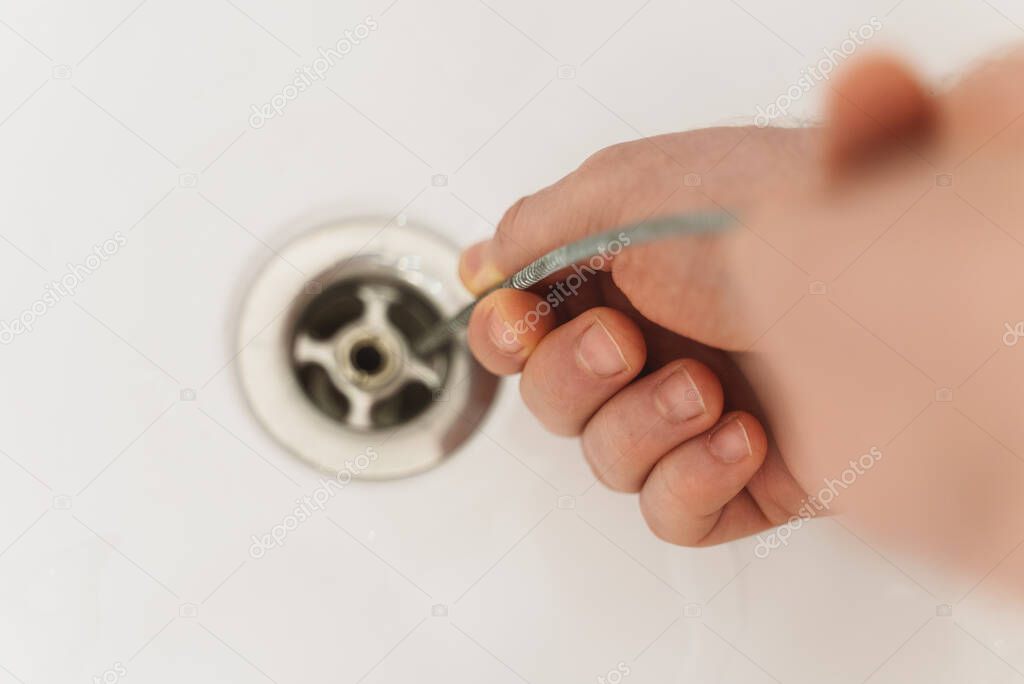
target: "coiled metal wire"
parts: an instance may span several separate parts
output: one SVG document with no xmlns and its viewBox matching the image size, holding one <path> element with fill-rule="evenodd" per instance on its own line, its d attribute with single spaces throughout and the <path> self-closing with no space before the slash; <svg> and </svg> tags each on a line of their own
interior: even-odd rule
<svg viewBox="0 0 1024 684">
<path fill-rule="evenodd" d="M 613 256 L 624 248 L 648 243 L 665 238 L 686 235 L 721 232 L 736 223 L 734 217 L 726 211 L 697 212 L 659 217 L 628 225 L 590 236 L 552 250 L 488 290 L 453 317 L 432 327 L 414 343 L 413 348 L 416 354 L 423 356 L 433 353 L 466 328 L 475 307 L 485 296 L 498 289 L 510 288 L 520 290 L 528 289 L 561 270 L 597 257 Z"/>
</svg>

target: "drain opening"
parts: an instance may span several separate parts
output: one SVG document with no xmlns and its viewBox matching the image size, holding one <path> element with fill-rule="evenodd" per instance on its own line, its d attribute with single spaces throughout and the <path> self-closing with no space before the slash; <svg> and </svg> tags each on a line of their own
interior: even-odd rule
<svg viewBox="0 0 1024 684">
<path fill-rule="evenodd" d="M 384 360 L 382 353 L 372 342 L 355 346 L 351 353 L 351 360 L 354 366 L 361 371 L 370 375 L 376 374 L 380 370 Z"/>
<path fill-rule="evenodd" d="M 443 317 L 424 294 L 399 278 L 376 276 L 350 278 L 338 281 L 318 294 L 305 298 L 302 309 L 296 317 L 291 349 L 294 374 L 308 399 L 327 416 L 351 428 L 362 431 L 383 429 L 407 422 L 422 414 L 444 390 L 449 363 L 450 349 L 443 349 L 426 357 L 419 357 L 412 350 L 412 341 Z"/>
<path fill-rule="evenodd" d="M 453 343 L 436 354 L 415 356 L 410 344 L 436 322 L 454 315 L 470 301 L 457 275 L 459 249 L 420 224 L 393 225 L 388 216 L 353 219 L 330 219 L 307 230 L 282 247 L 277 258 L 269 259 L 251 282 L 240 313 L 237 335 L 239 381 L 253 414 L 281 446 L 319 469 L 362 479 L 387 479 L 409 476 L 438 466 L 470 439 L 491 406 L 498 379 L 484 371 L 463 344 Z M 359 454 L 366 454 L 372 444 L 376 457 L 356 468 Z M 380 359 L 370 358 L 360 347 L 370 343 Z"/>
</svg>

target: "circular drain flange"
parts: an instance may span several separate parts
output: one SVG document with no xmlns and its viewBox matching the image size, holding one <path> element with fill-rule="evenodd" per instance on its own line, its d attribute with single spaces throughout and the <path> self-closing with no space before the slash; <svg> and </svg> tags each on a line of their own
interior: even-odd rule
<svg viewBox="0 0 1024 684">
<path fill-rule="evenodd" d="M 239 329 L 238 365 L 243 388 L 254 412 L 266 429 L 291 452 L 324 470 L 350 473 L 363 478 L 391 478 L 414 474 L 438 464 L 468 438 L 492 401 L 497 381 L 477 364 L 464 346 L 455 343 L 422 358 L 412 351 L 412 342 L 433 324 L 456 313 L 470 300 L 457 277 L 458 249 L 424 229 L 407 225 L 379 229 L 382 222 L 366 221 L 335 222 L 313 231 L 287 245 L 257 276 L 244 303 Z M 373 447 L 377 458 L 356 458 Z"/>
</svg>

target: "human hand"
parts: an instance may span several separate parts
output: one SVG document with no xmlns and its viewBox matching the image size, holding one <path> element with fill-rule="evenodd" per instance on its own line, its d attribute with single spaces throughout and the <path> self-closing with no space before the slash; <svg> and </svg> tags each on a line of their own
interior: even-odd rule
<svg viewBox="0 0 1024 684">
<path fill-rule="evenodd" d="M 529 292 L 498 291 L 477 306 L 468 331 L 469 345 L 486 368 L 502 375 L 521 373 L 520 390 L 527 407 L 553 432 L 582 436 L 583 451 L 596 476 L 614 490 L 639 491 L 641 511 L 656 536 L 677 544 L 703 546 L 739 538 L 801 515 L 814 482 L 847 459 L 836 459 L 851 447 L 838 423 L 858 425 L 857 415 L 827 410 L 819 392 L 821 372 L 871 379 L 870 391 L 902 399 L 913 392 L 896 377 L 878 377 L 878 367 L 858 369 L 856 359 L 841 354 L 827 360 L 830 368 L 805 371 L 795 353 L 758 354 L 755 346 L 787 312 L 777 302 L 806 295 L 812 270 L 843 274 L 828 258 L 866 243 L 890 208 L 911 197 L 922 176 L 931 184 L 935 175 L 889 170 L 863 175 L 882 156 L 906 153 L 915 139 L 928 135 L 936 116 L 937 102 L 898 64 L 884 57 L 864 60 L 834 87 L 826 126 L 819 130 L 733 128 L 704 130 L 645 139 L 609 147 L 555 184 L 515 204 L 500 222 L 495 238 L 466 250 L 460 270 L 469 289 L 479 292 L 550 249 L 598 231 L 658 215 L 725 208 L 743 218 L 741 226 L 727 234 L 674 240 L 629 250 L 584 269 L 561 274 L 566 282 L 553 290 Z M 774 245 L 792 244 L 812 266 L 806 270 Z M 816 333 L 813 322 L 793 349 L 805 349 Z M 848 391 L 848 404 L 865 406 L 871 397 Z"/>
<path fill-rule="evenodd" d="M 789 519 L 805 496 L 763 428 L 757 399 L 732 355 L 744 347 L 756 325 L 742 316 L 728 277 L 730 238 L 708 236 L 661 242 L 565 272 L 563 285 L 531 292 L 500 290 L 479 303 L 468 328 L 469 345 L 485 367 L 498 374 L 522 373 L 520 388 L 525 403 L 547 428 L 559 434 L 580 435 L 585 456 L 598 479 L 617 491 L 640 492 L 640 508 L 657 536 L 680 545 L 710 545 L 754 533 Z M 461 273 L 469 288 L 479 292 L 552 248 L 589 234 L 656 215 L 726 207 L 741 212 L 775 195 L 784 186 L 802 183 L 809 172 L 814 131 L 723 127 L 636 141 L 603 150 L 556 184 L 516 203 L 500 222 L 494 239 L 469 248 L 462 259 Z"/>
</svg>

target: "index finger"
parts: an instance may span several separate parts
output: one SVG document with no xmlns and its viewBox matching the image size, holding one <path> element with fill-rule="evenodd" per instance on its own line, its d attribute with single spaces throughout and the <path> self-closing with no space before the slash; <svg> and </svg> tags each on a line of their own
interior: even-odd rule
<svg viewBox="0 0 1024 684">
<path fill-rule="evenodd" d="M 460 264 L 460 275 L 471 292 L 480 293 L 552 249 L 600 231 L 666 214 L 726 207 L 737 210 L 769 193 L 780 175 L 801 169 L 802 157 L 791 153 L 804 148 L 810 137 L 807 131 L 765 128 L 721 127 L 640 139 L 602 149 L 582 163 L 580 167 L 551 186 L 517 201 L 501 218 L 493 238 L 466 249 Z M 693 175 L 700 180 L 696 186 L 686 180 Z M 780 169 L 780 158 L 787 163 Z"/>
<path fill-rule="evenodd" d="M 608 147 L 589 157 L 579 168 L 552 185 L 517 201 L 504 213 L 493 238 L 473 245 L 464 252 L 460 264 L 460 275 L 469 290 L 479 293 L 551 250 L 588 235 L 631 221 L 646 218 L 664 204 L 674 191 L 683 185 L 672 159 L 648 148 L 649 142 L 639 141 Z"/>
</svg>

